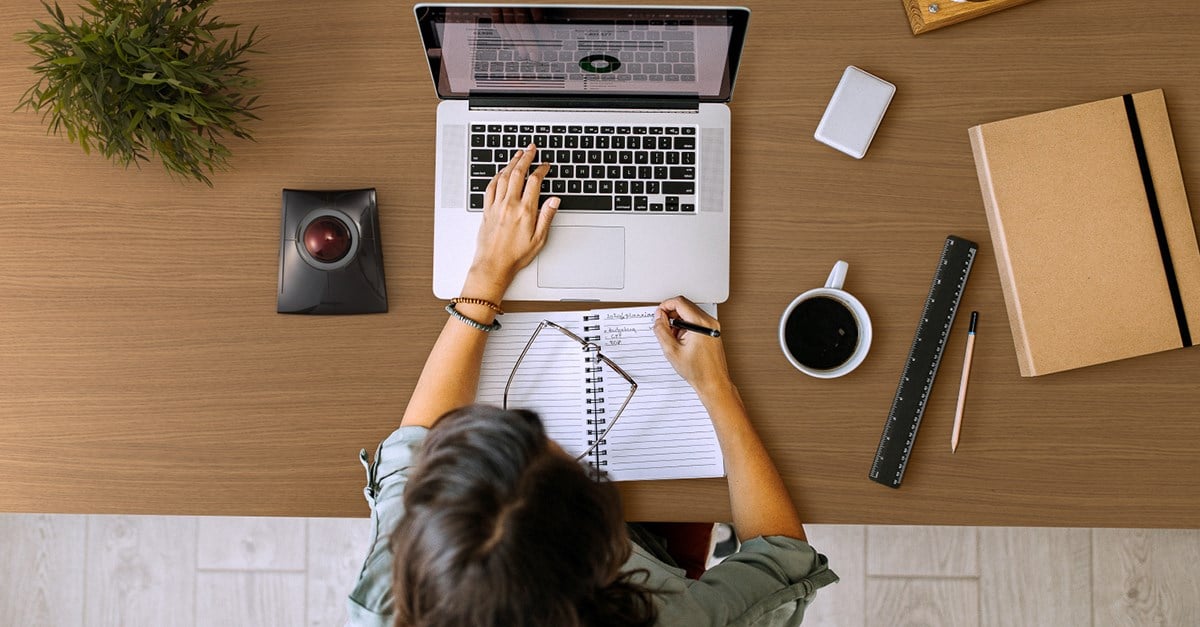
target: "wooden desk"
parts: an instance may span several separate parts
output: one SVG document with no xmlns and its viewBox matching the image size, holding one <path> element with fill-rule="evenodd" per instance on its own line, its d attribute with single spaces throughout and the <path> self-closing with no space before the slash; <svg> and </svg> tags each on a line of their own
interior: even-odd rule
<svg viewBox="0 0 1200 627">
<path fill-rule="evenodd" d="M 807 522 L 1200 527 L 1200 385 L 1200 349 L 1182 350 L 1031 380 L 1019 376 L 966 132 L 974 124 L 1149 88 L 1164 87 L 1194 212 L 1200 209 L 1200 3 L 1184 0 L 1131 5 L 1125 0 L 1045 0 L 914 38 L 901 3 L 750 2 L 755 11 L 734 100 L 732 294 L 720 311 L 735 378 Z M 365 516 L 358 449 L 371 449 L 394 428 L 445 314 L 430 292 L 435 98 L 409 5 L 388 1 L 274 3 L 224 0 L 217 12 L 269 35 L 253 63 L 266 107 L 254 143 L 234 142 L 234 171 L 214 177 L 215 189 L 171 180 L 157 165 L 126 172 L 45 133 L 35 114 L 8 112 L 31 81 L 30 56 L 10 37 L 43 13 L 39 2 L 26 0 L 0 14 L 0 384 L 0 511 L 319 516 Z M 341 318 L 275 314 L 280 188 L 378 188 L 391 313 Z M 961 452 L 951 456 L 948 443 L 965 336 L 965 317 L 956 326 L 901 490 L 884 489 L 866 476 L 943 240 L 949 232 L 974 239 L 982 246 L 962 307 L 982 313 Z M 865 364 L 850 376 L 829 382 L 807 378 L 790 367 L 777 347 L 777 318 L 796 293 L 820 284 L 839 257 L 851 263 L 847 287 L 863 300 L 875 321 L 875 343 Z M 845 65 L 855 64 L 898 84 L 899 90 L 866 159 L 858 162 L 813 141 L 811 135 Z M 723 480 L 623 485 L 630 517 L 716 519 L 729 515 Z"/>
</svg>

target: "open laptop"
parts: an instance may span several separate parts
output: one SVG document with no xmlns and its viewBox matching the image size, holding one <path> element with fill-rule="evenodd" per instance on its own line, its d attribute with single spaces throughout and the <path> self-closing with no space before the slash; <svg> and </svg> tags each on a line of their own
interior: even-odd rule
<svg viewBox="0 0 1200 627">
<path fill-rule="evenodd" d="M 729 289 L 730 101 L 749 17 L 745 8 L 531 5 L 419 4 L 414 9 L 438 96 L 433 290 L 440 299 L 458 296 L 473 257 L 486 184 L 516 150 L 536 142 L 540 160 L 553 164 L 541 193 L 563 199 L 545 248 L 531 265 L 519 273 L 505 297 L 511 300 L 566 300 L 655 302 L 680 293 L 698 302 L 725 302 Z"/>
</svg>

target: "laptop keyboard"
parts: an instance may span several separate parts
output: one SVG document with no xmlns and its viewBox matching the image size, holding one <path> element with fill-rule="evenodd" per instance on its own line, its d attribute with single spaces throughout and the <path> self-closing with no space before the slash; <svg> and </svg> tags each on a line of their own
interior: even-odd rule
<svg viewBox="0 0 1200 627">
<path fill-rule="evenodd" d="M 533 143 L 539 148 L 538 161 L 552 164 L 540 192 L 561 197 L 560 211 L 590 211 L 671 214 L 694 214 L 696 210 L 696 168 L 697 154 L 696 127 L 687 125 L 631 126 L 472 124 L 470 136 L 470 211 L 482 211 L 486 187 L 495 173 L 511 159 L 515 151 Z"/>
</svg>

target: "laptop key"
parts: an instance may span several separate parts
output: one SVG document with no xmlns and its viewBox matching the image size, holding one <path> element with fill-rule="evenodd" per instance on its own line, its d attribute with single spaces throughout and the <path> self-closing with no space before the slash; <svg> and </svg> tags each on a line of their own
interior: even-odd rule
<svg viewBox="0 0 1200 627">
<path fill-rule="evenodd" d="M 616 128 L 616 133 L 619 135 L 627 135 L 631 133 L 631 127 L 627 126 L 620 126 Z"/>
<path fill-rule="evenodd" d="M 557 125 L 552 127 L 552 132 L 559 135 L 563 134 L 567 132 L 566 126 Z"/>
<path fill-rule="evenodd" d="M 556 194 L 566 194 L 566 181 L 561 179 L 551 181 L 551 189 L 552 189 L 551 193 Z"/>
<path fill-rule="evenodd" d="M 519 128 L 515 125 L 504 125 L 503 130 L 506 133 L 517 133 Z"/>
<path fill-rule="evenodd" d="M 679 212 L 679 200 L 677 196 L 666 196 L 666 212 Z"/>
<path fill-rule="evenodd" d="M 569 126 L 567 132 L 574 134 L 579 134 L 583 132 L 582 126 Z"/>
<path fill-rule="evenodd" d="M 600 128 L 600 132 L 607 135 L 611 135 L 615 132 L 615 128 L 612 126 L 603 126 Z"/>
<path fill-rule="evenodd" d="M 601 179 L 605 178 L 605 170 L 604 166 L 597 165 L 593 165 L 591 168 L 590 177 L 594 179 Z"/>
<path fill-rule="evenodd" d="M 503 130 L 501 125 L 495 124 L 487 125 L 487 131 L 490 133 L 499 133 Z"/>
<path fill-rule="evenodd" d="M 615 197 L 614 208 L 618 211 L 631 211 L 633 207 L 633 200 L 631 196 L 625 195 L 620 195 Z"/>
<path fill-rule="evenodd" d="M 637 166 L 637 178 L 644 179 L 649 179 L 653 178 L 653 170 L 651 166 Z"/>
<path fill-rule="evenodd" d="M 532 141 L 532 135 L 526 134 L 520 134 L 517 139 L 517 145 L 521 147 L 527 147 Z"/>
<path fill-rule="evenodd" d="M 688 165 L 694 165 L 695 163 L 696 156 L 694 152 L 685 152 L 681 154 L 682 163 Z"/>
<path fill-rule="evenodd" d="M 604 194 L 612 194 L 614 185 L 613 186 L 613 181 L 606 180 L 599 181 L 598 189 L 599 193 Z"/>
<path fill-rule="evenodd" d="M 492 134 L 487 136 L 486 142 L 488 147 L 492 148 L 496 148 L 501 147 L 502 140 L 501 136 L 496 134 Z"/>
<path fill-rule="evenodd" d="M 482 124 L 473 124 L 471 127 L 471 131 L 474 133 L 482 133 L 486 131 L 486 126 Z"/>
<path fill-rule="evenodd" d="M 534 131 L 534 126 L 530 125 L 521 125 L 519 131 L 521 133 L 527 133 L 532 134 Z"/>
<path fill-rule="evenodd" d="M 617 163 L 618 159 L 618 152 L 611 150 L 606 150 L 603 154 L 603 163 L 608 164 L 613 164 Z"/>
<path fill-rule="evenodd" d="M 691 166 L 678 166 L 669 168 L 670 174 L 670 178 L 674 180 L 687 180 L 695 178 L 695 168 Z"/>
<path fill-rule="evenodd" d="M 612 196 L 559 195 L 560 201 L 559 211 L 584 210 L 598 210 L 609 211 L 613 209 Z"/>
<path fill-rule="evenodd" d="M 642 181 L 632 181 L 630 184 L 630 193 L 637 195 L 641 194 L 645 194 L 645 183 Z"/>
<path fill-rule="evenodd" d="M 484 135 L 471 135 L 471 147 L 485 147 L 486 139 Z"/>
<path fill-rule="evenodd" d="M 656 195 L 661 193 L 661 185 L 659 181 L 648 181 L 646 184 L 646 194 Z"/>
<path fill-rule="evenodd" d="M 550 126 L 546 125 L 537 125 L 535 131 L 536 133 L 541 134 L 546 134 L 550 133 Z"/>
<path fill-rule="evenodd" d="M 602 163 L 602 151 L 596 150 L 591 150 L 587 152 L 587 162 L 593 164 Z"/>
<path fill-rule="evenodd" d="M 567 181 L 567 190 L 569 194 L 580 194 L 582 191 L 582 182 L 577 179 L 572 179 Z"/>
<path fill-rule="evenodd" d="M 624 166 L 620 177 L 628 180 L 633 179 L 638 177 L 637 170 L 636 166 Z"/>
<path fill-rule="evenodd" d="M 481 150 L 471 150 L 471 162 L 475 163 L 478 162 L 490 162 L 492 159 L 492 150 L 483 149 Z"/>
<path fill-rule="evenodd" d="M 470 194 L 470 209 L 480 210 L 484 208 L 484 194 L 478 193 L 480 194 Z"/>
<path fill-rule="evenodd" d="M 585 180 L 583 183 L 583 192 L 586 194 L 597 194 L 597 181 L 593 180 Z"/>
<path fill-rule="evenodd" d="M 634 153 L 634 162 L 638 164 L 645 164 L 649 163 L 649 153 L 645 151 L 638 151 Z"/>
<path fill-rule="evenodd" d="M 496 166 L 490 163 L 483 162 L 485 163 L 472 163 L 470 167 L 470 176 L 475 177 L 484 177 L 489 178 L 495 175 L 496 171 Z"/>
<path fill-rule="evenodd" d="M 686 136 L 675 137 L 675 143 L 674 148 L 678 150 L 695 150 L 695 138 Z"/>
<path fill-rule="evenodd" d="M 680 153 L 676 152 L 666 152 L 666 163 L 672 165 L 676 165 L 680 163 Z"/>
<path fill-rule="evenodd" d="M 664 179 L 668 179 L 668 168 L 665 166 L 655 166 L 653 172 L 654 178 L 662 180 Z"/>
<path fill-rule="evenodd" d="M 681 212 L 685 212 L 690 213 L 695 211 L 694 204 L 688 203 L 682 203 L 680 206 Z"/>
<path fill-rule="evenodd" d="M 661 203 L 650 203 L 650 212 L 664 212 L 664 205 Z"/>
<path fill-rule="evenodd" d="M 687 126 L 682 128 L 682 135 L 695 135 L 696 130 L 695 127 Z"/>
<path fill-rule="evenodd" d="M 470 181 L 470 192 L 484 192 L 489 184 L 491 179 L 477 178 L 472 178 Z"/>
<path fill-rule="evenodd" d="M 621 170 L 621 166 L 615 166 L 611 165 L 607 166 L 606 177 L 610 179 L 618 179 L 622 177 Z"/>
<path fill-rule="evenodd" d="M 634 197 L 634 211 L 648 211 L 649 205 L 648 201 L 648 197 L 640 195 Z"/>
<path fill-rule="evenodd" d="M 688 181 L 668 181 L 662 183 L 662 193 L 666 194 L 691 195 L 695 193 L 694 186 L 694 182 Z"/>
<path fill-rule="evenodd" d="M 573 150 L 571 153 L 571 160 L 576 163 L 587 163 L 587 151 L 583 150 Z"/>
</svg>

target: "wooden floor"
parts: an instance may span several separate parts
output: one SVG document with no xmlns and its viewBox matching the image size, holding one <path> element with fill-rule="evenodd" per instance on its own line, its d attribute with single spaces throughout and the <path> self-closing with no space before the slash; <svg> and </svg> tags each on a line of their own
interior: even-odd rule
<svg viewBox="0 0 1200 627">
<path fill-rule="evenodd" d="M 0 623 L 27 626 L 331 626 L 343 624 L 345 594 L 365 555 L 369 523 L 364 519 L 316 519 L 33 515 L 0 515 Z M 822 591 L 805 620 L 805 626 L 871 627 L 940 626 L 1200 626 L 1200 530 L 1148 530 L 843 526 L 809 525 L 810 541 L 827 556 L 843 581 Z"/>
</svg>

